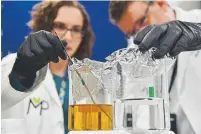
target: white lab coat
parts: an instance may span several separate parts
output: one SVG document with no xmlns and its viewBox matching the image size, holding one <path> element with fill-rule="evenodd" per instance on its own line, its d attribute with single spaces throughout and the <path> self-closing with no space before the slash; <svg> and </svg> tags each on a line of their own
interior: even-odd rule
<svg viewBox="0 0 201 134">
<path fill-rule="evenodd" d="M 178 62 L 177 75 L 172 87 L 170 95 L 170 109 L 172 113 L 176 113 L 177 117 L 177 124 L 178 134 L 201 134 L 201 127 L 200 123 L 201 115 L 201 68 L 200 70 L 201 64 L 201 50 L 197 50 L 199 51 L 184 52 L 179 54 L 178 58 Z M 179 8 L 174 8 L 176 12 L 176 19 L 178 20 L 190 22 L 196 22 L 201 23 L 201 10 L 184 11 Z"/>
<path fill-rule="evenodd" d="M 48 67 L 47 73 L 40 74 L 45 80 L 42 82 L 40 82 L 44 79 L 40 79 L 34 83 L 35 85 L 39 85 L 33 92 L 28 94 L 24 93 L 14 93 L 16 92 L 10 85 L 8 79 L 8 75 L 10 72 L 12 67 L 15 60 L 16 54 L 12 54 L 4 58 L 1 65 L 6 66 L 2 70 L 2 79 L 7 79 L 1 83 L 3 83 L 2 92 L 2 103 L 3 107 L 5 107 L 2 111 L 2 134 L 24 134 L 39 134 L 64 134 L 64 125 L 63 112 L 62 107 L 51 72 Z M 104 95 L 100 95 L 96 98 L 104 101 Z M 12 99 L 13 95 L 16 99 Z M 70 90 L 70 97 L 72 94 Z M 10 105 L 10 107 L 7 106 Z M 12 103 L 12 108 L 11 106 Z M 41 110 L 42 107 L 42 112 Z"/>
<path fill-rule="evenodd" d="M 36 88 L 34 92 L 28 96 L 24 93 L 20 93 L 27 96 L 25 99 L 20 96 L 21 97 L 15 102 L 19 102 L 18 104 L 4 111 L 2 111 L 2 133 L 9 134 L 12 132 L 14 134 L 21 134 L 21 131 L 24 131 L 24 133 L 29 134 L 64 134 L 63 118 L 63 114 L 62 109 L 60 102 L 54 83 L 52 76 L 49 70 L 48 68 L 44 82 L 41 82 L 44 79 L 40 79 L 40 80 L 41 84 L 37 87 Z M 13 54 L 6 57 L 5 58 L 2 62 L 2 64 L 6 64 L 4 65 L 7 67 L 2 70 L 3 78 L 7 79 L 8 75 L 10 72 L 12 67 L 15 60 L 16 54 Z M 12 95 L 10 89 L 14 90 L 10 87 L 8 80 L 3 83 L 5 85 L 1 88 L 3 88 L 2 99 L 5 95 L 9 94 L 9 95 L 17 97 L 18 95 Z M 2 100 L 2 104 L 6 107 L 11 98 L 7 97 L 7 100 Z M 43 107 L 42 113 L 40 114 L 41 107 Z M 13 127 L 11 126 L 15 126 L 15 124 L 18 124 L 18 127 Z M 45 73 L 42 73 L 43 77 L 45 76 Z M 21 99 L 22 100 L 20 103 L 19 100 Z M 34 103 L 30 103 L 31 100 Z M 20 128 L 24 130 L 19 130 Z M 46 108 L 49 107 L 48 109 Z"/>
<path fill-rule="evenodd" d="M 27 134 L 25 131 L 24 126 L 25 128 L 25 121 L 23 118 L 23 105 L 20 103 L 19 105 L 18 103 L 31 94 L 35 88 L 39 85 L 42 80 L 44 80 L 47 68 L 48 67 L 45 67 L 39 71 L 37 72 L 37 76 L 35 80 L 35 82 L 31 89 L 30 88 L 31 91 L 26 93 L 17 91 L 11 87 L 10 83 L 9 85 L 9 80 L 8 76 L 11 71 L 12 67 L 12 63 L 13 64 L 15 59 L 15 55 L 12 54 L 2 59 L 1 66 L 2 70 L 1 77 L 1 120 L 1 132 L 4 134 Z M 11 110 L 12 108 L 13 110 L 13 111 Z"/>
</svg>

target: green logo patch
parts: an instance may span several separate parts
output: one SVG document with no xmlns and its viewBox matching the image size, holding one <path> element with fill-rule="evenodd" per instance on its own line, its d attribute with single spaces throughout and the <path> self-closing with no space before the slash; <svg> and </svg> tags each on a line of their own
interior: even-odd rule
<svg viewBox="0 0 201 134">
<path fill-rule="evenodd" d="M 35 98 L 32 99 L 33 101 L 36 105 L 40 103 L 40 98 L 33 97 Z"/>
</svg>

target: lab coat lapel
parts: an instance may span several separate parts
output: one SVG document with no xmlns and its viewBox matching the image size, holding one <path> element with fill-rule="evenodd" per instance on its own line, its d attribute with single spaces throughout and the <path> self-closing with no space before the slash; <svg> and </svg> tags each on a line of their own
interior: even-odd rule
<svg viewBox="0 0 201 134">
<path fill-rule="evenodd" d="M 185 74 L 186 76 L 184 80 L 182 81 L 183 87 L 182 87 L 184 91 L 183 92 L 181 95 L 180 99 L 180 103 L 182 108 L 194 130 L 196 134 L 201 133 L 201 128 L 199 123 L 201 118 L 201 105 L 200 107 L 201 100 L 201 96 L 200 98 L 201 92 L 201 79 L 200 75 L 201 73 L 200 69 L 201 63 L 201 50 L 200 52 L 198 50 L 197 54 L 199 52 L 199 54 L 197 55 L 195 51 L 195 55 L 193 55 L 189 63 L 187 64 L 189 65 Z"/>
<path fill-rule="evenodd" d="M 186 63 L 185 68 L 186 66 L 186 72 L 183 73 L 185 80 L 184 78 L 181 82 L 180 92 L 179 90 L 181 96 L 180 97 L 179 102 L 191 125 L 195 132 L 196 133 L 201 133 L 201 127 L 200 129 L 199 119 L 201 119 L 201 108 L 200 106 L 201 100 L 200 96 L 201 92 L 201 79 L 200 75 L 201 73 L 200 69 L 201 63 L 201 51 L 196 51 L 194 52 L 189 52 L 192 53 L 188 56 L 189 57 L 183 60 L 185 60 L 189 58 L 188 62 L 183 61 L 183 63 Z M 173 9 L 177 12 L 176 13 L 177 20 L 179 20 L 191 22 L 200 22 L 201 20 L 201 16 L 200 18 L 201 13 L 198 9 L 197 11 L 196 9 L 190 12 L 188 11 L 183 11 L 183 10 L 179 8 L 175 8 Z M 180 72 L 184 72 L 182 71 L 180 70 Z M 184 77 L 179 77 L 182 78 Z"/>
<path fill-rule="evenodd" d="M 44 83 L 45 88 L 53 99 L 55 100 L 57 104 L 61 106 L 61 103 L 57 92 L 55 83 L 51 72 L 49 68 L 48 68 L 46 76 Z"/>
</svg>

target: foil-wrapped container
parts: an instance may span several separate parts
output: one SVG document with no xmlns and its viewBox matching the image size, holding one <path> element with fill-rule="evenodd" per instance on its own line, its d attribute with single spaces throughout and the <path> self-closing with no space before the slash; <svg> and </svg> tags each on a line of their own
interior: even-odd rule
<svg viewBox="0 0 201 134">
<path fill-rule="evenodd" d="M 155 80 L 158 78 L 169 68 L 173 65 L 174 61 L 174 60 L 169 58 L 159 59 L 153 59 L 152 56 L 153 52 L 155 51 L 154 48 L 144 53 L 141 53 L 138 49 L 138 48 L 134 46 L 135 47 L 125 48 L 121 49 L 114 52 L 106 58 L 107 62 L 105 64 L 105 71 L 107 72 L 107 76 L 112 78 L 111 81 L 107 80 L 104 84 L 106 88 L 112 88 L 113 90 L 113 94 L 115 98 L 122 98 L 126 99 L 133 98 L 147 98 L 151 96 L 149 90 L 154 88 L 157 89 L 161 89 L 160 86 L 160 80 Z M 161 96 L 161 91 L 158 91 L 160 93 L 156 93 Z"/>
<path fill-rule="evenodd" d="M 152 58 L 153 49 L 145 53 L 140 52 L 137 47 L 131 47 L 129 48 L 125 48 L 118 50 L 114 52 L 106 58 L 107 62 L 101 62 L 88 59 L 78 60 L 73 57 L 73 65 L 69 66 L 70 86 L 75 100 L 78 101 L 82 100 L 84 98 L 89 98 L 89 93 L 83 85 L 75 70 L 75 68 L 78 70 L 85 82 L 90 92 L 96 100 L 96 96 L 102 94 L 110 94 L 115 95 L 114 98 L 133 98 L 148 97 L 150 93 L 148 88 L 153 88 L 154 85 L 160 87 L 161 85 L 157 85 L 154 77 L 159 77 L 165 71 L 164 68 L 166 66 L 164 63 L 164 59 L 156 60 Z M 167 66 L 173 64 L 173 59 L 167 59 L 170 61 Z"/>
<path fill-rule="evenodd" d="M 106 82 L 112 84 L 106 84 L 105 87 L 112 88 L 112 92 L 114 103 L 114 123 L 115 129 L 132 130 L 134 131 L 139 130 L 143 132 L 147 132 L 153 130 L 169 130 L 170 123 L 169 114 L 169 102 L 168 83 L 168 79 L 167 75 L 172 73 L 168 73 L 173 64 L 175 60 L 167 57 L 167 56 L 161 59 L 153 59 L 152 56 L 155 50 L 154 48 L 144 53 L 141 53 L 136 45 L 132 45 L 128 48 L 124 48 L 114 52 L 106 58 L 105 68 L 106 74 L 112 78 L 111 81 Z"/>
<path fill-rule="evenodd" d="M 104 86 L 101 81 L 101 75 L 104 68 L 104 62 L 100 62 L 88 59 L 78 60 L 76 58 L 72 58 L 73 62 L 73 64 L 69 66 L 69 72 L 68 70 L 70 85 L 70 91 L 72 91 L 72 93 L 74 101 L 81 103 L 92 103 L 91 97 L 89 96 L 91 95 L 96 102 L 96 103 L 100 103 L 99 99 L 97 98 L 102 98 L 99 96 L 104 96 L 105 93 Z M 86 87 L 83 85 L 82 81 L 76 72 L 76 70 L 78 71 L 82 78 L 88 89 L 87 91 Z M 100 97 L 97 97 L 98 96 Z"/>
<path fill-rule="evenodd" d="M 132 114 L 132 129 L 142 129 L 146 130 L 153 129 L 163 129 L 168 127 L 163 124 L 169 124 L 169 104 L 168 99 L 169 99 L 166 81 L 167 81 L 166 77 L 167 71 L 174 62 L 174 60 L 167 58 L 156 60 L 152 58 L 153 49 L 145 53 L 141 53 L 135 45 L 134 47 L 126 48 L 121 49 L 114 52 L 106 58 L 107 62 L 100 62 L 88 59 L 80 60 L 73 58 L 73 64 L 69 66 L 70 91 L 73 93 L 69 96 L 74 98 L 71 104 L 75 105 L 80 104 L 93 104 L 91 97 L 92 96 L 96 104 L 114 104 L 114 120 L 115 128 L 120 129 L 122 128 L 127 130 L 128 127 L 130 130 L 130 125 L 128 126 L 128 122 L 123 121 L 131 121 L 130 117 L 128 118 L 127 114 Z M 88 91 L 83 85 L 82 81 L 78 76 L 75 69 L 79 72 L 88 88 Z"/>
</svg>

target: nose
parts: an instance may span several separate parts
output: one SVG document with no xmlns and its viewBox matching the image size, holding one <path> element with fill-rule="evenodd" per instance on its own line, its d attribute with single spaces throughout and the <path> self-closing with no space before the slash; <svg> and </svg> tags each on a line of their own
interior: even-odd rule
<svg viewBox="0 0 201 134">
<path fill-rule="evenodd" d="M 64 39 L 68 42 L 71 42 L 73 38 L 72 35 L 71 31 L 69 30 L 67 30 L 67 31 L 64 37 L 66 38 Z"/>
</svg>

